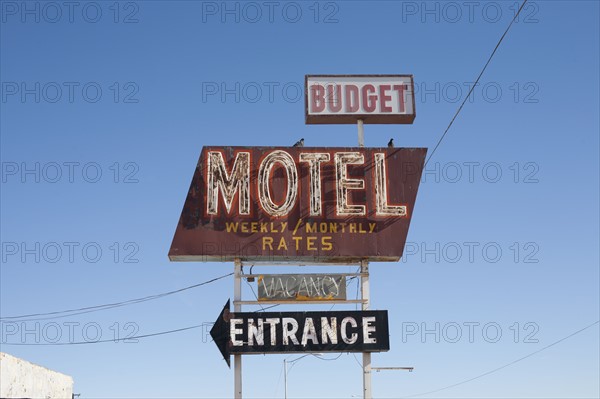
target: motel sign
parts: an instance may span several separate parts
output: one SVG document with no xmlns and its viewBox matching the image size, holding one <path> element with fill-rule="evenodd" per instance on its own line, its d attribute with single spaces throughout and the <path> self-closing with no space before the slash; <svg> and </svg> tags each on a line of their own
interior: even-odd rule
<svg viewBox="0 0 600 399">
<path fill-rule="evenodd" d="M 243 261 L 315 261 L 321 263 L 337 263 L 364 259 L 376 261 L 398 261 L 402 255 L 426 153 L 425 148 L 358 148 L 204 147 L 196 168 L 169 254 L 170 260 L 217 261 L 233 261 L 236 257 Z"/>
</svg>

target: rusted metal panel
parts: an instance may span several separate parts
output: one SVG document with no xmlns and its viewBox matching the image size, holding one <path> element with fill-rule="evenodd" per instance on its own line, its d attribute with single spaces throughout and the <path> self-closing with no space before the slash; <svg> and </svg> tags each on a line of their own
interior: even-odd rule
<svg viewBox="0 0 600 399">
<path fill-rule="evenodd" d="M 277 274 L 275 275 L 259 275 L 257 282 L 258 301 L 321 301 L 346 300 L 346 277 L 342 275 L 316 274 Z"/>
<path fill-rule="evenodd" d="M 305 75 L 305 124 L 356 124 L 359 119 L 366 124 L 413 124 L 416 114 L 413 75 Z"/>
<path fill-rule="evenodd" d="M 378 261 L 398 261 L 402 255 L 418 189 L 426 153 L 426 148 L 342 148 L 286 147 L 204 147 L 201 153 L 169 252 L 169 258 L 174 261 L 232 261 L 236 258 L 249 262 L 343 263 L 363 260 Z"/>
</svg>

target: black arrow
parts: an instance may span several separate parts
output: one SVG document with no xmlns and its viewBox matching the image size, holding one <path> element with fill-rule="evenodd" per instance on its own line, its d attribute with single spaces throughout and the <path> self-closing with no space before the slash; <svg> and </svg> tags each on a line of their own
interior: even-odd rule
<svg viewBox="0 0 600 399">
<path fill-rule="evenodd" d="M 230 300 L 227 301 L 218 318 L 210 331 L 210 335 L 217 346 L 228 366 L 230 369 L 230 354 L 229 350 L 230 344 Z"/>
</svg>

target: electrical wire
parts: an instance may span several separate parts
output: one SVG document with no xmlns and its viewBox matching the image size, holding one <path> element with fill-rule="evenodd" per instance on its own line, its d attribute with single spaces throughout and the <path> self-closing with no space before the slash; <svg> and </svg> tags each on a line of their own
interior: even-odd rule
<svg viewBox="0 0 600 399">
<path fill-rule="evenodd" d="M 508 367 L 519 362 L 535 355 L 560 343 L 598 324 L 600 320 L 599 320 L 583 328 L 540 349 L 529 354 L 504 365 L 479 375 L 469 379 L 435 390 L 418 394 L 416 394 L 404 397 L 405 398 L 410 398 L 422 396 L 432 394 L 461 385 L 465 384 L 491 374 L 498 371 Z"/>
<path fill-rule="evenodd" d="M 293 361 L 287 362 L 288 364 L 291 363 L 291 365 L 288 369 L 287 372 L 288 376 L 289 374 L 293 368 L 296 364 L 295 362 L 309 355 L 305 355 L 298 358 Z"/>
<path fill-rule="evenodd" d="M 274 305 L 268 306 L 261 309 L 263 310 L 259 311 L 257 312 L 259 312 L 267 310 L 271 308 L 273 308 L 279 306 L 280 306 L 280 304 L 276 304 Z"/>
<path fill-rule="evenodd" d="M 292 369 L 296 363 L 298 361 L 308 356 L 312 356 L 320 360 L 327 361 L 334 361 L 339 359 L 343 353 L 342 351 L 337 357 L 328 359 L 320 357 L 319 355 L 313 353 L 309 353 L 301 356 L 293 360 L 289 361 L 286 360 L 287 363 L 291 365 L 287 372 L 289 374 Z"/>
<path fill-rule="evenodd" d="M 276 396 L 278 391 L 279 385 L 281 381 L 281 376 L 282 376 L 285 365 L 285 363 L 283 363 L 281 368 L 280 371 L 280 372 L 276 386 L 274 396 Z"/>
<path fill-rule="evenodd" d="M 203 327 L 205 325 L 211 325 L 208 323 L 203 323 L 203 324 L 171 330 L 160 332 L 148 334 L 129 337 L 108 339 L 104 340 L 90 341 L 62 342 L 50 343 L 10 343 L 2 342 L 2 345 L 21 346 L 58 346 L 73 345 L 94 344 L 111 342 L 115 342 L 138 339 L 151 337 L 176 333 L 189 330 Z"/>
<path fill-rule="evenodd" d="M 348 288 L 351 284 L 353 279 L 357 279 L 358 276 L 353 276 L 349 278 L 348 278 L 346 282 L 346 290 L 348 290 Z M 333 308 L 337 305 L 334 303 L 329 309 L 329 311 L 333 310 Z M 352 271 L 348 270 L 349 273 Z"/>
<path fill-rule="evenodd" d="M 295 359 L 290 361 L 286 360 L 288 364 L 289 363 L 293 363 L 306 357 L 312 354 L 304 354 L 306 355 L 299 356 L 299 357 Z"/>
<path fill-rule="evenodd" d="M 356 356 L 353 352 L 352 354 L 354 358 L 354 359 L 360 368 L 363 369 L 363 367 L 362 363 L 360 363 L 356 357 Z"/>
<path fill-rule="evenodd" d="M 129 300 L 125 301 L 93 306 L 66 310 L 50 312 L 30 314 L 17 316 L 10 316 L 0 317 L 0 320 L 16 320 L 21 321 L 42 320 L 72 316 L 77 314 L 88 313 L 124 306 L 140 303 L 161 298 L 195 288 L 209 284 L 232 275 L 235 273 L 230 273 L 225 275 L 200 283 L 179 289 L 167 292 Z M 53 317 L 34 319 L 25 319 L 31 317 L 36 317 L 39 316 L 53 316 Z"/>
<path fill-rule="evenodd" d="M 431 159 L 439 146 L 445 137 L 458 115 L 461 111 L 467 100 L 468 100 L 483 74 L 487 68 L 499 47 L 504 38 L 505 37 L 515 21 L 518 17 L 521 11 L 528 0 L 524 0 L 505 31 L 497 43 L 495 47 L 471 88 L 454 115 L 447 127 L 435 146 L 425 163 L 425 168 Z"/>
<path fill-rule="evenodd" d="M 341 352 L 339 355 L 334 358 L 324 358 L 315 354 L 311 353 L 310 355 L 311 355 L 320 360 L 325 361 L 334 361 L 339 359 L 344 353 L 345 352 Z"/>
<path fill-rule="evenodd" d="M 250 288 L 257 302 L 259 302 L 259 300 L 257 295 L 254 289 L 250 283 L 249 283 L 247 279 L 246 278 L 246 283 Z M 265 308 L 259 303 L 259 306 L 264 313 L 265 309 Z"/>
<path fill-rule="evenodd" d="M 281 304 L 270 305 L 272 306 L 263 307 L 260 303 L 259 305 L 261 309 L 262 310 L 256 311 L 259 312 L 263 312 L 271 308 L 273 308 L 278 306 Z M 257 302 L 259 301 L 258 297 L 254 289 L 250 283 L 246 280 L 246 282 L 250 288 Z M 252 274 L 252 270 L 254 266 L 253 264 L 250 268 L 249 274 L 251 275 Z M 243 265 L 242 267 L 242 273 L 243 271 Z"/>
</svg>

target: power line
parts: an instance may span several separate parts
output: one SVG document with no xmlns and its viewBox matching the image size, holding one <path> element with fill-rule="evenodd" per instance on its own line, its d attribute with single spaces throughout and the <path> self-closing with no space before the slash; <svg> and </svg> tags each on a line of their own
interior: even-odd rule
<svg viewBox="0 0 600 399">
<path fill-rule="evenodd" d="M 267 310 L 271 308 L 273 308 L 279 306 L 280 306 L 280 304 L 277 304 L 273 305 L 262 308 L 262 310 L 256 312 L 259 312 Z"/>
<path fill-rule="evenodd" d="M 344 352 L 343 352 L 334 358 L 328 358 L 330 359 L 325 358 L 322 358 L 322 357 L 318 355 L 313 353 L 309 353 L 298 357 L 297 358 L 290 361 L 287 361 L 288 364 L 291 364 L 290 368 L 287 371 L 287 373 L 291 372 L 291 371 L 298 361 L 306 357 L 311 356 L 323 361 L 334 361 L 339 359 Z"/>
<path fill-rule="evenodd" d="M 263 307 L 262 304 L 259 304 L 259 307 L 262 309 L 256 312 L 263 312 L 267 310 L 268 309 L 276 307 L 280 305 L 281 304 L 270 305 L 272 306 Z M 257 302 L 259 301 L 258 297 L 253 287 L 248 281 L 246 278 L 246 282 L 247 284 L 250 288 Z M 252 274 L 252 270 L 254 266 L 253 264 L 250 268 L 249 274 L 251 275 Z M 243 265 L 242 267 L 242 274 L 243 272 Z"/>
<path fill-rule="evenodd" d="M 252 286 L 248 281 L 246 278 L 246 283 L 250 288 L 257 302 L 259 302 L 259 300 L 257 295 Z M 264 313 L 265 309 L 265 308 L 259 303 L 259 306 Z"/>
<path fill-rule="evenodd" d="M 281 304 L 270 305 L 272 306 L 263 307 L 262 304 L 259 303 L 259 307 L 262 309 L 256 312 L 263 312 L 267 310 L 268 309 L 279 306 Z M 257 295 L 253 287 L 248 281 L 246 278 L 246 282 L 248 286 L 249 286 L 257 302 L 259 302 L 258 296 Z M 252 274 L 252 269 L 254 266 L 253 264 L 250 269 L 249 275 L 250 274 Z M 242 272 L 243 270 L 243 265 L 242 267 Z"/>
<path fill-rule="evenodd" d="M 7 343 L 3 342 L 2 345 L 23 346 L 59 346 L 72 345 L 95 344 L 100 343 L 115 342 L 138 339 L 170 334 L 189 330 L 203 327 L 205 325 L 211 325 L 207 323 L 171 330 L 160 332 L 136 336 L 120 338 L 92 341 L 61 342 L 53 343 Z"/>
<path fill-rule="evenodd" d="M 362 371 L 363 367 L 362 363 L 359 362 L 354 353 L 352 353 L 354 359 Z"/>
<path fill-rule="evenodd" d="M 66 310 L 42 313 L 29 314 L 25 315 L 0 317 L 0 320 L 15 320 L 22 321 L 41 320 L 66 317 L 84 313 L 88 313 L 124 306 L 140 303 L 161 298 L 195 288 L 208 284 L 233 275 L 233 272 L 201 283 L 200 283 L 179 289 L 167 292 L 129 300 L 125 301 L 93 306 Z M 25 318 L 36 317 L 39 316 L 51 316 L 53 317 L 28 319 Z"/>
<path fill-rule="evenodd" d="M 467 95 L 461 104 L 448 125 L 443 134 L 438 141 L 425 163 L 425 167 L 430 160 L 448 132 L 458 115 L 461 111 L 466 102 L 469 98 L 480 79 L 487 68 L 500 45 L 506 35 L 510 29 L 514 22 L 518 17 L 521 11 L 528 0 L 524 0 L 513 18 L 505 31 L 499 40 L 480 73 L 475 82 L 471 87 Z"/>
<path fill-rule="evenodd" d="M 435 390 L 418 394 L 407 396 L 404 398 L 410 398 L 422 396 L 432 394 L 464 384 L 475 380 L 491 374 L 498 371 L 508 367 L 512 365 L 535 355 L 572 337 L 592 327 L 600 322 L 599 320 L 573 333 L 538 350 L 520 358 L 497 368 L 484 373 L 469 379 Z"/>
<path fill-rule="evenodd" d="M 282 368 L 281 367 L 280 372 L 276 386 L 275 392 L 274 395 L 277 395 L 278 389 L 281 379 L 282 373 L 283 375 L 283 370 L 285 366 L 285 363 L 283 363 Z"/>
<path fill-rule="evenodd" d="M 333 361 L 337 360 L 342 356 L 343 352 L 337 356 L 333 358 L 324 358 L 315 354 L 311 353 L 311 355 L 320 360 L 325 361 Z"/>
<path fill-rule="evenodd" d="M 287 361 L 287 363 L 293 363 L 302 359 L 303 358 L 304 358 L 310 355 L 311 354 L 304 354 L 306 355 L 302 355 L 293 360 L 290 361 L 286 359 Z"/>
</svg>

